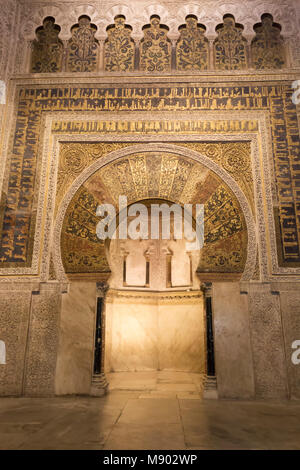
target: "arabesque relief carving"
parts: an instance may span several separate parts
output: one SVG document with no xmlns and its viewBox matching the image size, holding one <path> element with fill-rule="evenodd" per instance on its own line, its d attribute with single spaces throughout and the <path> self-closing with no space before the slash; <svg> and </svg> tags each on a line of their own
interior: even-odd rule
<svg viewBox="0 0 300 470">
<path fill-rule="evenodd" d="M 221 70 L 239 70 L 247 68 L 247 40 L 242 36 L 243 26 L 236 23 L 234 17 L 231 15 L 224 15 L 223 24 L 218 25 L 216 29 L 218 36 L 214 42 L 214 60 L 216 69 Z"/>
<path fill-rule="evenodd" d="M 37 29 L 38 40 L 32 41 L 31 72 L 58 72 L 65 68 L 63 64 L 63 55 L 67 55 L 66 70 L 73 72 L 93 72 L 99 69 L 111 72 L 120 72 L 133 71 L 137 67 L 140 71 L 155 72 L 168 72 L 172 66 L 172 58 L 174 54 L 176 70 L 206 70 L 210 67 L 219 70 L 241 70 L 246 68 L 267 69 L 279 69 L 286 66 L 286 54 L 284 40 L 281 34 L 281 25 L 273 22 L 272 14 L 266 13 L 262 16 L 262 22 L 254 25 L 255 36 L 252 40 L 249 59 L 247 41 L 242 34 L 244 26 L 235 22 L 234 15 L 226 14 L 223 19 L 223 23 L 216 26 L 217 38 L 212 42 L 206 38 L 206 25 L 197 23 L 197 16 L 190 14 L 186 16 L 186 23 L 178 27 L 179 35 L 178 39 L 172 43 L 168 37 L 169 26 L 160 24 L 160 17 L 156 14 L 151 16 L 150 23 L 140 28 L 144 33 L 144 38 L 140 41 L 139 64 L 135 64 L 135 50 L 139 40 L 131 38 L 133 27 L 129 24 L 125 24 L 125 16 L 121 14 L 114 16 L 115 23 L 106 27 L 107 36 L 103 44 L 103 62 L 100 58 L 100 42 L 94 37 L 98 27 L 91 23 L 90 17 L 86 15 L 79 17 L 78 23 L 71 28 L 71 37 L 68 41 L 65 51 L 62 41 L 57 37 L 61 27 L 53 23 L 56 21 L 51 17 L 45 18 L 44 25 Z M 209 64 L 211 52 L 214 58 L 213 63 Z M 103 34 L 103 23 L 98 34 Z"/>
<path fill-rule="evenodd" d="M 97 70 L 98 48 L 98 42 L 95 38 L 97 27 L 91 23 L 89 16 L 83 16 L 78 19 L 78 24 L 72 27 L 72 36 L 68 43 L 67 70 L 73 72 L 91 72 Z"/>
<path fill-rule="evenodd" d="M 253 66 L 257 69 L 280 69 L 284 67 L 286 62 L 285 55 L 284 39 L 281 35 L 281 29 L 280 25 L 273 23 L 273 19 L 272 15 L 266 14 L 262 16 L 261 23 L 255 25 L 254 28 L 256 35 L 251 44 L 252 60 Z"/>
<path fill-rule="evenodd" d="M 60 160 L 59 162 L 57 182 L 56 207 L 57 208 L 68 189 L 76 177 L 86 168 L 95 161 L 113 151 L 121 149 L 129 145 L 125 143 L 112 143 L 80 144 L 69 143 L 67 144 L 61 144 Z"/>
<path fill-rule="evenodd" d="M 95 198 L 93 194 L 82 188 L 71 203 L 64 225 L 62 239 L 62 248 L 66 272 L 111 272 L 106 258 L 104 242 L 98 239 L 96 233 L 96 226 L 99 220 L 96 216 L 96 210 L 99 203 Z"/>
<path fill-rule="evenodd" d="M 50 17 L 44 19 L 43 25 L 37 29 L 36 33 L 37 39 L 32 44 L 31 71 L 35 73 L 59 72 L 62 70 L 63 52 L 63 44 L 59 37 L 60 27 L 55 24 L 54 18 Z"/>
<path fill-rule="evenodd" d="M 201 154 L 206 155 L 223 168 L 235 179 L 244 192 L 254 213 L 255 212 L 253 182 L 250 152 L 251 154 L 250 143 L 246 142 L 220 142 L 216 143 L 186 142 L 174 143 L 180 147 L 185 147 L 196 151 Z M 76 177 L 92 163 L 113 151 L 135 145 L 134 143 L 73 143 L 62 143 L 61 145 L 58 172 L 56 200 L 56 209 Z M 158 166 L 152 176 L 152 178 L 147 180 L 149 197 L 155 197 L 155 192 L 151 187 L 156 184 L 158 176 L 154 174 L 160 170 Z M 143 184 L 138 190 L 138 192 L 142 198 L 145 194 L 145 188 Z M 190 169 L 191 163 L 182 161 L 181 164 Z M 188 182 L 186 182 L 186 191 L 189 192 Z M 126 187 L 128 192 L 131 186 L 129 183 Z M 165 185 L 168 189 L 169 182 L 168 180 Z M 182 180 L 181 185 L 183 189 L 184 182 Z M 172 191 L 172 198 L 176 194 Z M 157 165 L 153 161 L 152 165 Z M 126 178 L 123 183 L 126 184 Z"/>
<path fill-rule="evenodd" d="M 253 179 L 250 154 L 251 154 L 250 144 L 248 142 L 230 143 L 221 142 L 217 143 L 208 143 L 194 142 L 192 143 L 180 143 L 179 145 L 192 149 L 207 156 L 223 168 L 236 180 L 246 196 L 253 211 L 255 214 Z"/>
</svg>

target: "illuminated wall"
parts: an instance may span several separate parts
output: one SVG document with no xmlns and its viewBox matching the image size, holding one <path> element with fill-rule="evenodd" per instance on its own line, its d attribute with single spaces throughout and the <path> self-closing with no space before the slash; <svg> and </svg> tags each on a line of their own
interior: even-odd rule
<svg viewBox="0 0 300 470">
<path fill-rule="evenodd" d="M 0 394 L 51 395 L 55 393 L 83 393 L 80 377 L 84 377 L 84 393 L 88 393 L 93 366 L 93 340 L 97 282 L 107 282 L 111 273 L 106 247 L 95 236 L 95 208 L 99 202 L 106 201 L 116 205 L 119 194 L 126 194 L 130 203 L 149 198 L 159 198 L 180 203 L 204 203 L 206 218 L 205 243 L 197 269 L 199 282 L 212 282 L 216 340 L 216 365 L 220 394 L 227 397 L 300 398 L 300 369 L 290 361 L 291 344 L 300 336 L 300 298 L 299 107 L 295 100 L 300 67 L 298 2 L 287 0 L 279 4 L 270 0 L 247 2 L 206 1 L 197 3 L 162 1 L 154 6 L 145 1 L 143 8 L 128 0 L 119 5 L 112 2 L 37 2 L 5 0 L 0 21 L 0 78 L 7 87 L 0 104 L 2 129 L 0 173 L 1 191 L 0 214 L 0 337 L 6 344 L 6 365 L 0 365 Z M 70 309 L 76 298 L 74 283 L 88 286 L 87 305 L 82 302 L 82 317 L 72 325 L 72 333 L 79 339 L 85 318 L 89 319 L 89 331 L 83 342 L 85 357 L 72 383 L 73 356 L 66 353 L 73 338 L 68 327 Z M 243 390 L 237 385 L 243 381 L 246 364 L 251 364 L 252 381 Z M 70 383 L 61 383 L 65 370 Z M 120 51 L 120 39 L 126 45 Z"/>
</svg>

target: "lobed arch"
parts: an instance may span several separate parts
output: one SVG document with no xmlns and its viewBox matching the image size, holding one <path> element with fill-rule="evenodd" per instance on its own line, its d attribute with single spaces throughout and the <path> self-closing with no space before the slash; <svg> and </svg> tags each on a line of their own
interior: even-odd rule
<svg viewBox="0 0 300 470">
<path fill-rule="evenodd" d="M 148 5 L 139 12 L 127 2 L 108 6 L 100 11 L 96 4 L 91 2 L 87 5 L 83 4 L 75 5 L 53 5 L 49 3 L 42 7 L 40 5 L 35 9 L 29 8 L 24 11 L 23 20 L 20 25 L 20 39 L 33 40 L 35 36 L 34 31 L 42 24 L 44 17 L 53 16 L 61 27 L 61 39 L 65 40 L 69 38 L 70 27 L 77 22 L 78 17 L 82 15 L 88 15 L 99 28 L 99 40 L 101 30 L 105 31 L 106 27 L 113 22 L 114 17 L 118 15 L 126 15 L 126 20 L 133 28 L 134 36 L 141 37 L 141 27 L 149 22 L 149 17 L 153 14 L 159 15 L 162 23 L 166 23 L 170 28 L 170 34 L 177 36 L 178 29 L 187 15 L 197 15 L 199 23 L 205 23 L 207 27 L 207 35 L 213 37 L 215 33 L 215 26 L 221 22 L 224 15 L 230 13 L 234 15 L 238 23 L 242 23 L 245 27 L 245 36 L 253 36 L 253 26 L 263 14 L 270 13 L 282 26 L 282 32 L 284 36 L 291 37 L 298 32 L 293 21 L 296 13 L 293 5 L 285 3 L 262 2 L 259 0 L 255 0 L 251 13 L 248 9 L 241 9 L 241 6 L 230 2 L 212 1 L 206 0 L 200 5 L 192 2 L 184 5 L 178 5 L 178 9 L 156 4 Z"/>
</svg>

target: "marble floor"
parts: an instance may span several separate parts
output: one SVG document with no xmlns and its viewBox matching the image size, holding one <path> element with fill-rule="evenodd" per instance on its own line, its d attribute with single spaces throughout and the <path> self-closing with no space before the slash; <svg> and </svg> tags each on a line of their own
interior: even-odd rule
<svg viewBox="0 0 300 470">
<path fill-rule="evenodd" d="M 0 449 L 106 449 L 110 450 L 125 449 L 184 449 L 300 449 L 300 403 L 274 403 L 210 400 L 202 400 L 201 395 L 201 378 L 198 374 L 150 372 L 152 373 L 130 373 L 110 374 L 110 393 L 103 398 L 83 397 L 29 398 L 0 398 Z"/>
</svg>

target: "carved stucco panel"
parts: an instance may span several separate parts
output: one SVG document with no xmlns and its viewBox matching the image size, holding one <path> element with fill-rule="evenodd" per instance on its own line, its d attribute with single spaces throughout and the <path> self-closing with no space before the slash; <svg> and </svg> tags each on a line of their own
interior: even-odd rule
<svg viewBox="0 0 300 470">
<path fill-rule="evenodd" d="M 26 380 L 24 390 L 24 394 L 30 396 L 50 396 L 54 394 L 54 382 L 58 343 L 59 327 L 59 323 L 61 303 L 61 296 L 58 284 L 53 283 L 53 285 L 49 284 L 44 287 L 39 294 L 33 295 L 32 300 L 28 347 L 26 362 Z"/>
<path fill-rule="evenodd" d="M 270 285 L 258 284 L 252 284 L 250 288 L 249 297 L 249 307 L 250 329 L 252 348 L 254 369 L 256 398 L 283 399 L 287 398 L 288 393 L 287 388 L 287 376 L 283 335 L 283 331 L 279 298 L 277 294 L 270 292 Z"/>
</svg>

